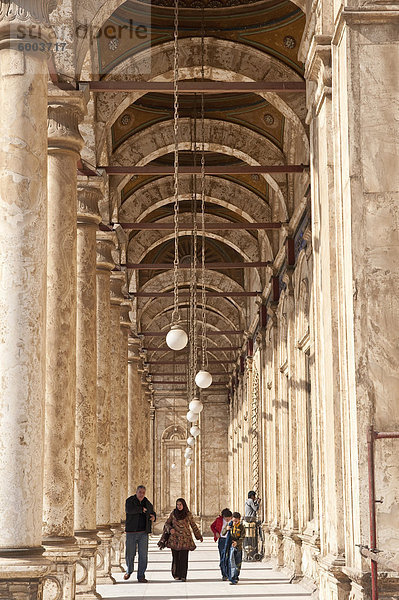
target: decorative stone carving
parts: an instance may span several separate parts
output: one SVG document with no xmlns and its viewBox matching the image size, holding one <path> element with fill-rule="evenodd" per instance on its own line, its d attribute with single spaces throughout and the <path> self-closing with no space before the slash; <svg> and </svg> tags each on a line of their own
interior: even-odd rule
<svg viewBox="0 0 399 600">
<path fill-rule="evenodd" d="M 88 223 L 99 224 L 101 221 L 101 216 L 99 212 L 98 205 L 99 200 L 102 194 L 99 189 L 91 185 L 78 185 L 77 206 L 78 223 Z"/>
<path fill-rule="evenodd" d="M 54 40 L 54 33 L 50 26 L 49 19 L 49 13 L 53 8 L 53 4 L 52 0 L 27 0 L 23 2 L 8 0 L 0 0 L 0 48 L 9 44 L 13 39 L 15 48 L 19 48 L 16 42 L 25 42 L 33 40 L 41 40 L 48 42 Z M 48 58 L 49 51 L 41 53 L 44 59 Z"/>
<path fill-rule="evenodd" d="M 58 104 L 54 103 L 49 105 L 48 114 L 48 135 L 49 151 L 57 149 L 68 150 L 79 152 L 83 146 L 83 140 L 80 134 L 78 126 L 82 116 L 82 110 L 76 105 L 69 103 Z"/>
</svg>

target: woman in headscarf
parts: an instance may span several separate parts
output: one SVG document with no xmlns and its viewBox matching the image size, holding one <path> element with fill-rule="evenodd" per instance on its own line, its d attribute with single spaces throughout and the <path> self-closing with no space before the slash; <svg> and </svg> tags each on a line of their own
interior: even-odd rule
<svg viewBox="0 0 399 600">
<path fill-rule="evenodd" d="M 196 546 L 193 540 L 190 528 L 190 526 L 196 539 L 202 542 L 203 538 L 184 499 L 179 497 L 176 502 L 176 508 L 172 511 L 164 525 L 163 533 L 158 545 L 161 549 L 166 546 L 172 550 L 172 575 L 175 580 L 186 581 L 188 568 L 188 552 L 195 550 Z"/>
</svg>

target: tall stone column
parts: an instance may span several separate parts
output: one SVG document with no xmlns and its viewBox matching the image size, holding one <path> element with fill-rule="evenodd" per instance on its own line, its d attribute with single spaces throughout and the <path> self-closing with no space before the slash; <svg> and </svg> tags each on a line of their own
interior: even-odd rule
<svg viewBox="0 0 399 600">
<path fill-rule="evenodd" d="M 128 342 L 131 325 L 129 317 L 129 313 L 131 309 L 131 302 L 126 300 L 121 304 L 121 317 L 120 321 L 121 335 L 120 377 L 120 387 L 121 417 L 120 421 L 121 427 L 121 455 L 120 459 L 121 479 L 121 496 L 120 513 L 122 524 L 125 520 L 125 501 L 129 494 L 128 479 L 128 429 L 129 425 L 128 416 Z M 123 533 L 121 543 L 121 557 L 124 557 L 125 541 L 125 536 Z"/>
<path fill-rule="evenodd" d="M 137 484 L 137 474 L 135 473 L 136 447 L 137 408 L 139 403 L 139 399 L 141 391 L 141 378 L 138 370 L 140 358 L 139 355 L 139 339 L 129 338 L 128 357 L 128 495 L 132 495 Z"/>
<path fill-rule="evenodd" d="M 79 550 L 74 537 L 74 467 L 75 443 L 76 369 L 76 252 L 77 172 L 76 165 L 83 142 L 78 129 L 78 122 L 83 110 L 81 94 L 77 92 L 71 96 L 63 95 L 49 99 L 48 120 L 48 169 L 47 288 L 46 372 L 44 476 L 43 497 L 43 544 L 46 550 L 46 556 L 54 562 L 53 570 L 44 583 L 44 600 L 53 600 L 56 596 L 66 600 L 75 600 L 75 571 Z"/>
<path fill-rule="evenodd" d="M 77 315 L 76 366 L 76 417 L 75 440 L 75 505 L 74 510 L 75 534 L 80 550 L 80 558 L 76 567 L 76 599 L 93 600 L 101 597 L 96 591 L 96 553 L 99 540 L 96 535 L 97 441 L 97 405 L 96 401 L 97 373 L 97 344 L 96 321 L 97 303 L 96 284 L 96 231 L 101 218 L 98 209 L 98 202 L 102 192 L 87 180 L 78 184 L 77 243 Z"/>
<path fill-rule="evenodd" d="M 121 272 L 113 272 L 111 275 L 110 288 L 111 297 L 110 338 L 111 362 L 111 404 L 110 427 L 110 461 L 111 469 L 110 524 L 113 535 L 111 557 L 111 566 L 113 570 L 123 571 L 121 564 L 121 545 L 122 541 L 121 512 L 121 481 L 122 477 L 121 470 L 121 389 L 120 385 L 121 353 L 121 331 L 120 327 L 121 305 L 124 299 L 122 289 L 126 282 L 126 275 Z"/>
<path fill-rule="evenodd" d="M 0 597 L 9 600 L 39 600 L 42 596 L 42 579 L 51 566 L 42 556 L 41 538 L 42 532 L 43 438 L 45 381 L 45 343 L 47 200 L 46 172 L 47 168 L 47 104 L 48 56 L 43 52 L 24 52 L 25 44 L 35 42 L 52 42 L 52 33 L 48 23 L 49 1 L 32 1 L 21 3 L 0 1 L 0 254 L 2 261 L 0 269 L 0 440 Z"/>
<path fill-rule="evenodd" d="M 111 381 L 110 318 L 110 272 L 114 265 L 111 253 L 114 247 L 113 234 L 98 232 L 97 237 L 97 373 L 97 530 L 101 543 L 97 553 L 97 583 L 116 583 L 111 574 L 111 545 L 113 535 L 110 526 L 110 496 L 111 492 L 110 449 L 110 423 Z"/>
</svg>

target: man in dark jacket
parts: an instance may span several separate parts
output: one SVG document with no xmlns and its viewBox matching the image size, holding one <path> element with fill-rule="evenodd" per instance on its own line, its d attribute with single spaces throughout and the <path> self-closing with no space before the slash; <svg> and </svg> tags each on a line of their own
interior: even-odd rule
<svg viewBox="0 0 399 600">
<path fill-rule="evenodd" d="M 146 488 L 141 485 L 136 489 L 136 494 L 126 499 L 126 524 L 125 528 L 126 534 L 126 561 L 127 569 L 123 579 L 129 579 L 134 569 L 134 561 L 137 549 L 138 547 L 138 567 L 137 578 L 140 583 L 147 583 L 145 572 L 147 567 L 148 557 L 148 535 L 152 529 L 152 524 L 156 519 L 156 514 L 151 503 L 145 496 Z"/>
</svg>

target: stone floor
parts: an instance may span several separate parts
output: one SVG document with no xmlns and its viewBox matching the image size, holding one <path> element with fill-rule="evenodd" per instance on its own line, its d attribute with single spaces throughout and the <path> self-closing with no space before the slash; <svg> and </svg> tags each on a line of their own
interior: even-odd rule
<svg viewBox="0 0 399 600">
<path fill-rule="evenodd" d="M 152 539 L 150 543 L 148 568 L 146 574 L 149 584 L 138 584 L 135 572 L 129 581 L 124 582 L 122 573 L 113 573 L 118 583 L 115 585 L 99 586 L 98 589 L 104 600 L 127 600 L 143 598 L 147 600 L 179 600 L 183 599 L 202 600 L 216 600 L 233 598 L 246 599 L 254 598 L 258 599 L 299 600 L 310 597 L 309 593 L 300 586 L 295 584 L 290 584 L 288 579 L 282 573 L 275 571 L 265 563 L 243 563 L 240 581 L 235 587 L 221 580 L 218 564 L 218 556 L 217 547 L 211 538 L 206 538 L 202 544 L 198 543 L 196 551 L 190 554 L 188 580 L 184 583 L 173 580 L 170 573 L 171 555 L 169 550 L 160 551 L 156 545 L 158 537 Z"/>
</svg>

